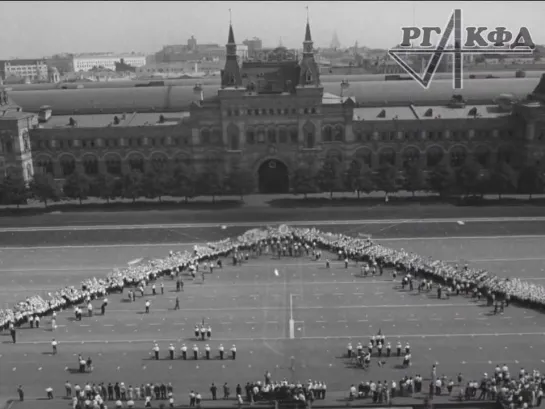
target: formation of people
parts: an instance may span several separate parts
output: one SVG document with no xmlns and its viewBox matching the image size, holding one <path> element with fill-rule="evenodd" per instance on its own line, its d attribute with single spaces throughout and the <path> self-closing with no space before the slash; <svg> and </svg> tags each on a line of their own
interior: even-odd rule
<svg viewBox="0 0 545 409">
<path fill-rule="evenodd" d="M 48 295 L 49 299 L 38 295 L 31 296 L 8 309 L 0 310 L 0 328 L 8 329 L 11 324 L 16 326 L 29 321 L 31 318 L 42 317 L 69 306 L 78 306 L 88 300 L 102 298 L 111 293 L 122 292 L 125 287 L 141 288 L 139 284 L 158 276 L 173 276 L 181 271 L 188 271 L 195 276 L 200 270 L 204 280 L 204 269 L 222 268 L 220 257 L 232 257 L 235 264 L 247 258 L 250 252 L 260 253 L 264 247 L 268 247 L 279 256 L 294 254 L 316 254 L 321 257 L 321 250 L 340 252 L 342 258 L 367 262 L 371 267 L 381 270 L 385 267 L 392 268 L 411 274 L 418 274 L 425 278 L 454 289 L 462 287 L 472 291 L 478 290 L 487 297 L 492 297 L 496 300 L 516 301 L 530 307 L 542 309 L 545 305 L 545 287 L 516 278 L 500 278 L 484 270 L 455 265 L 425 257 L 403 250 L 392 249 L 376 243 L 369 239 L 355 238 L 340 234 L 325 233 L 313 228 L 289 228 L 284 225 L 284 229 L 272 228 L 250 230 L 240 236 L 202 245 L 195 246 L 193 252 L 186 251 L 173 253 L 162 259 L 150 260 L 143 264 L 113 271 L 104 278 L 93 278 L 83 281 L 80 288 L 68 286 Z"/>
<path fill-rule="evenodd" d="M 236 360 L 237 350 L 235 343 L 229 350 L 229 357 L 223 344 L 219 344 L 217 351 L 217 355 L 214 355 L 214 352 L 208 343 L 205 345 L 202 352 L 198 345 L 194 344 L 192 347 L 188 348 L 186 344 L 182 344 L 178 355 L 176 351 L 176 347 L 171 343 L 168 348 L 168 354 L 165 359 L 175 360 L 176 359 L 187 360 L 190 358 L 194 360 L 204 359 L 206 360 L 217 359 L 221 360 L 228 359 Z M 158 343 L 154 343 L 151 353 L 155 360 L 161 360 L 161 349 Z"/>
</svg>

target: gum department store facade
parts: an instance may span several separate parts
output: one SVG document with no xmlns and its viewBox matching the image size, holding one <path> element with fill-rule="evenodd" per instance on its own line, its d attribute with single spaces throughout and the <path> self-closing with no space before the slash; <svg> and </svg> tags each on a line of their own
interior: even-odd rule
<svg viewBox="0 0 545 409">
<path fill-rule="evenodd" d="M 545 155 L 545 75 L 535 90 L 532 101 L 514 102 L 507 97 L 499 100 L 496 105 L 466 106 L 462 101 L 451 101 L 447 106 L 358 107 L 353 99 L 324 93 L 314 57 L 310 28 L 307 22 L 302 59 L 284 49 L 277 49 L 267 62 L 246 62 L 240 67 L 237 59 L 233 28 L 229 29 L 226 64 L 222 74 L 222 86 L 215 97 L 204 99 L 196 86 L 196 97 L 190 108 L 188 117 L 168 118 L 154 114 L 155 125 L 146 122 L 146 126 L 129 126 L 124 114 L 116 116 L 109 125 L 81 127 L 71 116 L 62 127 L 48 127 L 34 114 L 26 113 L 12 103 L 7 92 L 0 90 L 0 173 L 21 172 L 28 181 L 36 171 L 50 173 L 58 180 L 77 170 L 92 176 L 102 172 L 119 175 L 135 170 L 159 170 L 179 165 L 190 167 L 197 171 L 205 167 L 213 167 L 225 172 L 233 166 L 240 166 L 254 173 L 262 191 L 287 191 L 288 175 L 301 165 L 318 168 L 325 157 L 334 157 L 341 161 L 346 169 L 356 163 L 365 163 L 375 170 L 387 162 L 401 169 L 408 163 L 419 162 L 424 169 L 440 165 L 459 167 L 472 155 L 486 169 L 501 161 L 508 162 L 516 169 L 528 164 L 542 163 Z"/>
</svg>

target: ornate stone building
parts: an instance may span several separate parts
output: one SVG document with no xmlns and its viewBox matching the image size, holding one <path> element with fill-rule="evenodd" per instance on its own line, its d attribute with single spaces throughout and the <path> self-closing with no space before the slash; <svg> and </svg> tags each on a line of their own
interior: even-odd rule
<svg viewBox="0 0 545 409">
<path fill-rule="evenodd" d="M 188 113 L 148 113 L 54 116 L 39 123 L 34 115 L 12 110 L 10 115 L 0 118 L 2 132 L 2 157 L 6 168 L 18 169 L 29 179 L 33 171 L 51 173 L 59 180 L 77 170 L 91 176 L 104 172 L 119 175 L 135 170 L 158 171 L 179 165 L 198 171 L 206 167 L 226 172 L 235 165 L 255 174 L 261 192 L 284 192 L 289 190 L 289 174 L 302 165 L 319 168 L 326 157 L 336 158 L 345 169 L 365 163 L 374 170 L 387 163 L 402 169 L 406 164 L 418 162 L 425 168 L 443 165 L 457 168 L 472 156 L 485 168 L 490 168 L 500 161 L 509 162 L 516 170 L 528 164 L 540 163 L 545 153 L 545 75 L 534 92 L 531 100 L 518 102 L 506 94 L 490 105 L 467 105 L 460 97 L 439 105 L 406 104 L 402 106 L 357 106 L 353 98 L 339 96 L 324 92 L 314 54 L 310 26 L 307 22 L 301 58 L 284 48 L 275 49 L 265 61 L 238 64 L 233 26 L 229 28 L 225 67 L 221 76 L 221 88 L 212 98 L 203 98 L 200 86 L 195 86 L 195 99 Z M 29 131 L 32 148 L 31 153 L 24 139 Z M 7 107 L 9 98 L 4 94 Z"/>
</svg>

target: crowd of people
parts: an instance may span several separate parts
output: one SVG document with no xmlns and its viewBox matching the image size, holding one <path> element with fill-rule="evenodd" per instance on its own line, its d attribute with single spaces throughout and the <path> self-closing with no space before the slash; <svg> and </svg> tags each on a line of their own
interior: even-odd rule
<svg viewBox="0 0 545 409">
<path fill-rule="evenodd" d="M 8 309 L 0 310 L 0 328 L 7 329 L 12 324 L 16 326 L 29 321 L 31 317 L 48 315 L 56 311 L 81 304 L 87 300 L 103 297 L 110 293 L 122 291 L 126 287 L 137 287 L 143 282 L 152 280 L 159 276 L 172 274 L 181 271 L 196 272 L 200 263 L 213 265 L 221 257 L 233 256 L 234 262 L 240 257 L 248 257 L 246 251 L 258 251 L 264 246 L 269 247 L 280 256 L 287 255 L 292 252 L 301 253 L 323 250 L 339 252 L 347 259 L 362 261 L 379 268 L 396 268 L 410 274 L 417 274 L 425 278 L 453 288 L 462 287 L 472 291 L 476 290 L 485 295 L 493 294 L 495 298 L 515 301 L 529 307 L 542 309 L 545 305 L 545 287 L 514 278 L 500 278 L 484 270 L 455 265 L 402 250 L 393 249 L 373 242 L 369 239 L 355 238 L 340 234 L 325 233 L 316 229 L 289 228 L 283 225 L 284 229 L 271 228 L 250 230 L 238 237 L 225 239 L 217 242 L 196 246 L 193 252 L 178 252 L 161 259 L 149 260 L 145 263 L 113 271 L 104 278 L 91 278 L 83 281 L 80 288 L 68 286 L 48 294 L 48 299 L 38 295 L 31 296 Z"/>
</svg>

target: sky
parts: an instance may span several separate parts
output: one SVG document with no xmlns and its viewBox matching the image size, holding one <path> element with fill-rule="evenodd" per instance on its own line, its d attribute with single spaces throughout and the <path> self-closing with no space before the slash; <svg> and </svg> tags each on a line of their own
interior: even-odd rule
<svg viewBox="0 0 545 409">
<path fill-rule="evenodd" d="M 192 1 L 177 2 L 149 1 L 136 2 L 110 1 L 95 2 L 7 1 L 1 0 L 0 5 L 0 59 L 17 58 L 37 58 L 64 52 L 78 53 L 91 52 L 133 52 L 154 53 L 167 44 L 184 44 L 192 34 L 199 43 L 216 43 L 224 45 L 227 40 L 230 9 L 236 42 L 241 43 L 245 38 L 260 37 L 265 47 L 276 47 L 281 40 L 283 45 L 290 48 L 301 48 L 303 40 L 308 6 L 313 39 L 316 47 L 328 47 L 336 30 L 341 46 L 353 46 L 356 41 L 362 46 L 374 48 L 388 48 L 400 43 L 402 36 L 401 26 L 444 26 L 455 7 L 463 9 L 463 26 L 503 26 L 515 32 L 522 26 L 527 27 L 535 44 L 545 44 L 545 2 L 516 1 L 498 2 L 475 1 L 471 2 L 427 2 L 409 1 L 405 2 L 329 1 L 325 2 L 237 1 L 232 2 Z"/>
</svg>

